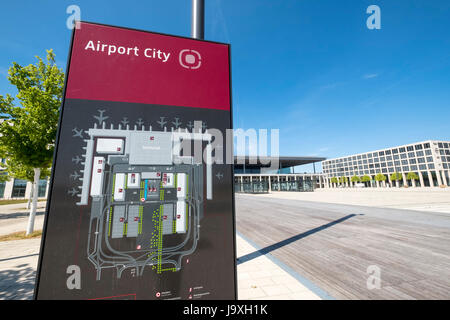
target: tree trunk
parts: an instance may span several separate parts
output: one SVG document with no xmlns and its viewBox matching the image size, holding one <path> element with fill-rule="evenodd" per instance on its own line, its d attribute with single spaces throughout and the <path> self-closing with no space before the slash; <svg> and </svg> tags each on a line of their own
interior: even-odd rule
<svg viewBox="0 0 450 320">
<path fill-rule="evenodd" d="M 31 190 L 28 198 L 27 207 L 25 207 L 29 210 L 31 206 L 32 196 L 34 192 L 34 184 L 32 184 Z"/>
<path fill-rule="evenodd" d="M 41 168 L 34 168 L 34 175 L 33 190 L 36 192 L 33 192 L 32 206 L 31 206 L 28 223 L 26 234 L 26 235 L 30 235 L 34 230 L 34 225 L 37 206 L 38 194 L 37 189 L 38 191 L 38 187 L 40 175 Z"/>
</svg>

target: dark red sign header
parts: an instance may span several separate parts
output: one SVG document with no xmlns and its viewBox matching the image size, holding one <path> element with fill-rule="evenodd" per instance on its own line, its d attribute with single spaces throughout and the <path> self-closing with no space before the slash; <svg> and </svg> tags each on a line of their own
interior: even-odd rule
<svg viewBox="0 0 450 320">
<path fill-rule="evenodd" d="M 126 102 L 230 110 L 229 73 L 229 45 L 190 39 L 82 22 L 77 22 L 77 28 L 74 35 L 66 92 L 66 99 L 79 99 Z"/>
</svg>

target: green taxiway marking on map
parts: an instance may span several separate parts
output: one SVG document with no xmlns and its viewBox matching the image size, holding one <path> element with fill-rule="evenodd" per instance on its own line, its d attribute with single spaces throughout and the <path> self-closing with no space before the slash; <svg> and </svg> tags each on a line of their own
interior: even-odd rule
<svg viewBox="0 0 450 320">
<path fill-rule="evenodd" d="M 110 210 L 108 222 L 109 226 L 108 227 L 108 236 L 112 235 L 111 234 L 112 217 L 112 208 L 111 206 Z"/>
<path fill-rule="evenodd" d="M 143 207 L 141 206 L 139 206 L 139 217 L 138 230 L 138 234 L 142 234 L 142 225 L 143 221 L 142 223 L 143 217 Z"/>
<path fill-rule="evenodd" d="M 186 225 L 186 232 L 188 229 L 188 224 L 189 214 L 187 213 L 189 213 L 188 209 L 189 211 L 188 203 L 186 203 L 186 212 L 185 217 L 186 217 L 185 221 Z"/>
<path fill-rule="evenodd" d="M 113 179 L 112 194 L 112 201 L 114 201 L 114 196 L 115 184 L 115 180 L 116 176 L 117 175 L 113 174 Z"/>
<path fill-rule="evenodd" d="M 160 205 L 160 208 L 158 218 L 158 228 L 157 251 L 157 272 L 159 275 L 162 271 L 161 264 L 162 257 L 161 259 L 162 253 L 162 223 L 163 209 L 163 205 Z"/>
<path fill-rule="evenodd" d="M 145 189 L 144 191 L 145 186 L 145 182 L 143 181 L 141 181 L 140 194 L 140 198 L 141 200 L 144 196 L 144 193 Z"/>
<path fill-rule="evenodd" d="M 123 236 L 126 236 L 127 234 L 127 223 L 124 223 L 123 232 Z"/>
</svg>

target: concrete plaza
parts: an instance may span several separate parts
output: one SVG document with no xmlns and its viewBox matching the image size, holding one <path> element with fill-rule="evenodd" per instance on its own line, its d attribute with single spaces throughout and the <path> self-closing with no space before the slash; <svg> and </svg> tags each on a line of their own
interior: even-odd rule
<svg viewBox="0 0 450 320">
<path fill-rule="evenodd" d="M 348 205 L 356 205 L 376 207 L 438 212 L 450 213 L 450 188 L 417 188 L 360 188 L 338 188 L 334 189 L 328 188 L 317 189 L 313 192 L 273 192 L 269 194 L 257 195 L 259 196 L 276 199 L 287 199 L 318 202 L 325 203 L 332 203 Z"/>
</svg>

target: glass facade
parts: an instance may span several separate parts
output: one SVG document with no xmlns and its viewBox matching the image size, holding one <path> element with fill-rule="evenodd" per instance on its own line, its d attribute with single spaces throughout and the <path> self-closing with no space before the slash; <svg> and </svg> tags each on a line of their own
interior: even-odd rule
<svg viewBox="0 0 450 320">
<path fill-rule="evenodd" d="M 21 198 L 25 197 L 25 194 L 27 182 L 26 180 L 16 179 L 14 179 L 14 182 L 11 197 L 14 198 Z"/>
<path fill-rule="evenodd" d="M 269 191 L 269 186 L 268 182 L 264 181 L 260 181 L 262 182 L 253 182 L 235 183 L 235 192 L 240 193 L 268 193 Z"/>
<path fill-rule="evenodd" d="M 290 174 L 288 175 L 265 175 L 261 176 L 257 175 L 253 176 L 249 175 L 235 176 L 235 192 L 242 193 L 266 193 L 272 191 L 294 191 L 303 192 L 314 191 L 315 184 L 319 183 L 319 175 L 311 176 L 307 176 L 299 174 L 297 175 Z"/>
<path fill-rule="evenodd" d="M 47 186 L 47 179 L 42 179 L 39 181 L 38 192 L 38 197 L 45 197 Z"/>
<path fill-rule="evenodd" d="M 272 183 L 272 190 L 275 191 L 296 191 L 301 192 L 314 191 L 313 185 L 312 181 L 302 180 L 304 181 L 286 181 L 276 182 Z"/>
<path fill-rule="evenodd" d="M 3 198 L 4 196 L 4 194 L 6 182 L 0 182 L 0 198 Z"/>
</svg>

